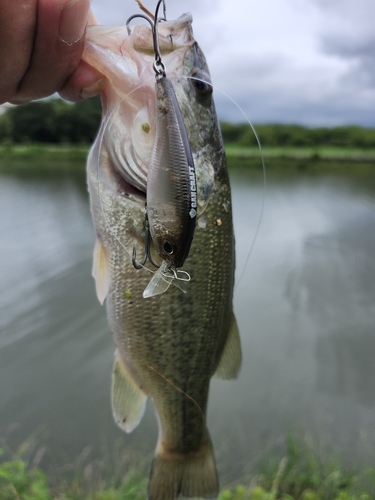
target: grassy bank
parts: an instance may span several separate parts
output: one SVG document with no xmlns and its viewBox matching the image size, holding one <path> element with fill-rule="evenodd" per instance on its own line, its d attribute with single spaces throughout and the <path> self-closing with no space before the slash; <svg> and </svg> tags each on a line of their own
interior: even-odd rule
<svg viewBox="0 0 375 500">
<path fill-rule="evenodd" d="M 270 457 L 253 471 L 238 485 L 222 489 L 219 500 L 369 500 L 375 498 L 375 467 L 361 472 L 346 472 L 337 462 L 323 463 L 305 446 L 297 446 L 293 439 L 288 439 L 285 456 L 281 460 Z M 0 500 L 140 500 L 145 498 L 147 481 L 144 467 L 131 468 L 124 472 L 120 481 L 114 484 L 109 480 L 100 480 L 93 471 L 93 465 L 88 465 L 69 480 L 47 478 L 44 472 L 20 460 L 0 462 Z"/>
<path fill-rule="evenodd" d="M 338 147 L 286 147 L 263 147 L 262 151 L 265 159 L 283 158 L 291 160 L 321 160 L 340 161 L 363 162 L 375 162 L 375 149 L 342 148 Z M 227 157 L 259 158 L 260 154 L 258 147 L 245 147 L 228 145 L 226 148 Z"/>
<path fill-rule="evenodd" d="M 83 173 L 85 168 L 87 156 L 89 150 L 89 146 L 61 145 L 45 145 L 41 144 L 29 145 L 9 145 L 0 145 L 0 172 L 4 173 L 37 174 L 42 174 L 44 175 L 67 172 L 72 173 Z"/>
<path fill-rule="evenodd" d="M 52 145 L 39 145 L 0 145 L 0 172 L 9 173 L 17 173 L 38 172 L 46 175 L 50 172 L 83 172 L 89 147 L 85 146 L 62 145 L 58 146 Z M 363 168 L 367 170 L 375 165 L 375 150 L 370 150 L 331 148 L 265 147 L 263 151 L 266 169 L 318 170 L 322 171 L 338 169 L 354 169 Z M 229 169 L 249 170 L 261 168 L 261 160 L 259 149 L 255 147 L 248 147 L 228 146 L 226 150 Z"/>
</svg>

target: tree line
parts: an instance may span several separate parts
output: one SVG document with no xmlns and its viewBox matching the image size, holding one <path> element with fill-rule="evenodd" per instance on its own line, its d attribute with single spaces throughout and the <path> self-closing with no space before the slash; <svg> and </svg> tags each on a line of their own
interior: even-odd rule
<svg viewBox="0 0 375 500">
<path fill-rule="evenodd" d="M 35 101 L 25 104 L 9 107 L 4 114 L 0 115 L 0 142 L 23 143 L 51 143 L 88 144 L 92 143 L 96 135 L 101 119 L 101 107 L 100 96 L 73 104 L 58 98 Z"/>
<path fill-rule="evenodd" d="M 31 102 L 27 104 L 9 107 L 4 114 L 0 115 L 0 143 L 44 143 L 77 144 L 91 144 L 95 138 L 101 119 L 101 107 L 100 98 L 96 97 L 73 104 L 58 98 Z M 375 129 L 365 128 L 354 126 L 347 126 L 327 128 L 323 127 L 312 128 L 299 125 L 269 124 L 260 124 L 255 127 L 263 147 L 280 147 L 285 146 L 300 147 L 324 146 L 345 148 L 352 147 L 367 149 L 375 147 Z M 221 126 L 224 142 L 229 145 L 246 146 L 256 146 L 256 140 L 249 124 L 237 124 L 222 122 Z"/>
<path fill-rule="evenodd" d="M 255 126 L 256 131 L 261 143 L 263 147 L 281 147 L 285 146 L 296 147 L 310 147 L 321 146 L 345 148 L 357 148 L 366 149 L 375 148 L 375 129 L 359 127 L 359 126 L 322 127 L 312 128 L 299 125 L 269 124 L 260 124 Z M 257 144 L 255 136 L 251 128 L 248 124 L 236 124 L 221 122 L 222 135 L 226 144 L 242 146 L 256 146 Z"/>
</svg>

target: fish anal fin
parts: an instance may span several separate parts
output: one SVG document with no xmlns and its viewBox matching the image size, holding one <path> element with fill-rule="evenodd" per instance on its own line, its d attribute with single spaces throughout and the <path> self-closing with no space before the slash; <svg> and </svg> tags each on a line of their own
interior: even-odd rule
<svg viewBox="0 0 375 500">
<path fill-rule="evenodd" d="M 144 414 L 147 400 L 147 396 L 134 380 L 125 364 L 121 359 L 116 349 L 114 366 L 112 378 L 112 409 L 114 418 L 119 427 L 129 433 L 138 425 Z"/>
<path fill-rule="evenodd" d="M 236 378 L 240 369 L 242 358 L 240 338 L 236 320 L 234 315 L 232 312 L 232 316 L 229 333 L 227 339 L 219 364 L 214 374 L 217 378 L 225 380 Z"/>
<path fill-rule="evenodd" d="M 100 303 L 103 304 L 109 290 L 110 278 L 109 267 L 108 262 L 107 253 L 99 237 L 97 237 L 94 250 L 93 261 L 92 275 L 95 279 L 96 289 L 97 296 Z"/>
<path fill-rule="evenodd" d="M 193 498 L 216 499 L 218 495 L 219 491 L 218 477 L 211 443 L 209 439 L 201 448 L 195 452 L 184 454 L 178 454 L 160 450 L 160 445 L 152 464 L 148 487 L 148 500 L 173 500 L 177 498 Z"/>
</svg>

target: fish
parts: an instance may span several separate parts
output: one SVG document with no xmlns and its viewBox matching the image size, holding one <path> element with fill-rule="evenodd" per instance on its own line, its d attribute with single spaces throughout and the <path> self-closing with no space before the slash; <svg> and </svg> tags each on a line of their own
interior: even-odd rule
<svg viewBox="0 0 375 500">
<path fill-rule="evenodd" d="M 112 409 L 115 421 L 122 430 L 130 433 L 141 421 L 148 399 L 152 400 L 158 422 L 159 434 L 148 483 L 147 496 L 148 500 L 174 500 L 181 497 L 215 499 L 219 492 L 219 482 L 212 442 L 206 423 L 210 378 L 232 379 L 237 376 L 241 363 L 240 337 L 233 311 L 233 296 L 235 253 L 230 186 L 223 143 L 215 108 L 209 70 L 203 53 L 193 36 L 192 17 L 188 12 L 175 20 L 164 21 L 159 24 L 159 47 L 168 76 L 172 83 L 186 129 L 195 167 L 197 211 L 194 237 L 183 268 L 191 277 L 187 293 L 182 293 L 178 286 L 170 286 L 168 292 L 145 299 L 142 294 L 155 270 L 148 261 L 139 269 L 135 269 L 132 260 L 133 246 L 139 254 L 144 248 L 146 230 L 144 222 L 148 172 L 156 136 L 157 120 L 155 93 L 155 77 L 152 67 L 154 55 L 151 28 L 143 24 L 134 24 L 128 32 L 126 27 L 91 26 L 87 28 L 83 59 L 107 78 L 102 93 L 103 115 L 98 135 L 88 155 L 87 175 L 92 215 L 97 236 L 93 260 L 93 273 L 98 298 L 101 304 L 106 303 L 108 323 L 116 345 L 112 382 Z M 151 256 L 160 265 L 161 259 L 151 241 Z"/>
</svg>

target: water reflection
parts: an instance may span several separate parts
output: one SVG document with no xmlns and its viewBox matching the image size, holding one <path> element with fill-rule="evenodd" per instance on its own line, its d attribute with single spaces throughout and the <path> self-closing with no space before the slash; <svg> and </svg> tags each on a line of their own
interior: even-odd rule
<svg viewBox="0 0 375 500">
<path fill-rule="evenodd" d="M 357 323 L 348 323 L 334 331 L 328 332 L 326 336 L 321 336 L 317 342 L 316 353 L 318 367 L 317 390 L 343 397 L 348 397 L 369 408 L 375 406 L 375 371 L 373 367 L 374 363 L 375 342 L 374 325 L 365 326 Z"/>
<path fill-rule="evenodd" d="M 372 357 L 375 350 L 375 333 L 374 329 L 375 313 L 375 213 L 370 207 L 359 204 L 337 221 L 337 227 L 326 234 L 313 235 L 305 241 L 303 252 L 303 262 L 297 284 L 296 277 L 290 278 L 288 294 L 295 307 L 301 307 L 298 292 L 302 290 L 307 311 L 312 317 L 320 332 L 317 340 L 316 353 L 318 371 L 317 390 L 321 390 L 340 396 L 348 396 L 369 407 L 375 404 L 375 371 Z"/>
</svg>

